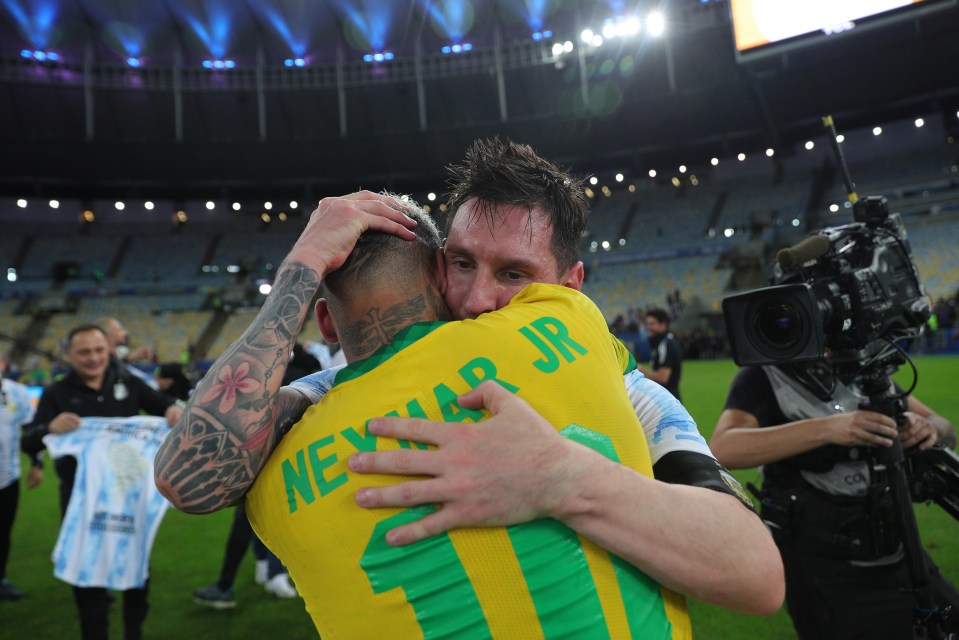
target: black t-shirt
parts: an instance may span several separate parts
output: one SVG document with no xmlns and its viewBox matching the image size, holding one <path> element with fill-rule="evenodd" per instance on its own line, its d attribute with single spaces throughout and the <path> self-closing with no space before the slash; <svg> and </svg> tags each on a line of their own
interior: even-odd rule
<svg viewBox="0 0 959 640">
<path fill-rule="evenodd" d="M 781 411 L 768 378 L 761 367 L 748 366 L 740 368 L 730 386 L 724 409 L 736 409 L 752 414 L 757 420 L 761 427 L 774 426 L 784 424 L 791 421 Z"/>
<path fill-rule="evenodd" d="M 670 375 L 664 386 L 676 399 L 681 401 L 679 386 L 681 375 L 682 354 L 679 345 L 667 334 L 657 341 L 651 341 L 651 366 L 654 371 L 664 368 L 672 369 Z"/>
</svg>

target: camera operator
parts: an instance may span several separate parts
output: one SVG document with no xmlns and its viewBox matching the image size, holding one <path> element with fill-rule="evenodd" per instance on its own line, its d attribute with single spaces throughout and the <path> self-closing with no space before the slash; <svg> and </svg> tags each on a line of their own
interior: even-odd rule
<svg viewBox="0 0 959 640">
<path fill-rule="evenodd" d="M 858 390 L 838 380 L 830 364 L 814 364 L 742 367 L 734 379 L 710 444 L 717 459 L 728 468 L 749 468 L 762 465 L 762 514 L 782 554 L 785 569 L 787 609 L 800 639 L 911 638 L 916 601 L 907 589 L 911 583 L 895 518 L 896 510 L 885 487 L 870 482 L 870 469 L 861 447 L 891 447 L 897 432 L 904 449 L 916 447 L 923 451 L 937 444 L 954 448 L 957 435 L 951 423 L 917 399 L 909 395 L 903 426 L 881 413 L 859 410 Z M 923 550 L 936 603 L 959 611 L 959 595 Z"/>
</svg>

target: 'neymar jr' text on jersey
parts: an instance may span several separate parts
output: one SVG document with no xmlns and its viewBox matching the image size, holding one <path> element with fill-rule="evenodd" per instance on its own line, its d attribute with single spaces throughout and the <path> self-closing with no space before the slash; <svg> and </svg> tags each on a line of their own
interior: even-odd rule
<svg viewBox="0 0 959 640">
<path fill-rule="evenodd" d="M 531 285 L 518 294 L 506 308 L 469 321 L 412 325 L 397 335 L 393 344 L 338 373 L 335 386 L 280 442 L 248 495 L 247 511 L 256 532 L 287 566 L 323 640 L 343 638 L 688 638 L 691 634 L 684 598 L 664 589 L 652 579 L 553 520 L 539 520 L 508 527 L 458 530 L 403 547 L 392 547 L 384 541 L 387 530 L 424 516 L 435 508 L 363 510 L 354 503 L 356 488 L 398 483 L 403 477 L 352 474 L 346 464 L 353 452 L 411 447 L 411 443 L 376 437 L 365 429 L 370 418 L 386 415 L 426 417 L 434 420 L 479 422 L 488 414 L 460 407 L 455 398 L 489 379 L 524 398 L 563 435 L 650 477 L 652 473 L 647 444 L 623 385 L 622 374 L 629 365 L 629 352 L 609 334 L 603 316 L 588 298 L 573 290 L 553 285 Z"/>
</svg>

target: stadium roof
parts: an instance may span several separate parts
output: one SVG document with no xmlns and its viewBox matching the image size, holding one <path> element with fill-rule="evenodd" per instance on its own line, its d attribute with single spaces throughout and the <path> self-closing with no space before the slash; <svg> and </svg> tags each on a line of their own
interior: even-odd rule
<svg viewBox="0 0 959 640">
<path fill-rule="evenodd" d="M 212 187 L 229 196 L 285 190 L 321 195 L 366 187 L 408 190 L 441 180 L 443 165 L 457 160 L 473 138 L 498 134 L 531 144 L 544 155 L 583 170 L 626 168 L 638 173 L 655 164 L 768 148 L 787 149 L 799 141 L 822 135 L 820 115 L 832 113 L 841 128 L 859 127 L 914 115 L 943 117 L 947 131 L 959 130 L 959 9 L 910 14 L 903 20 L 869 30 L 850 30 L 810 46 L 744 63 L 736 62 L 727 5 L 723 1 L 675 0 L 659 3 L 667 28 L 658 38 L 645 31 L 595 47 L 582 43 L 582 28 L 600 29 L 616 2 L 416 0 L 0 0 L 0 193 L 95 197 L 152 193 L 205 197 Z M 641 3 L 620 13 L 646 21 L 653 4 Z M 362 57 L 378 54 L 393 57 L 367 63 Z M 457 44 L 463 53 L 442 53 Z"/>
</svg>

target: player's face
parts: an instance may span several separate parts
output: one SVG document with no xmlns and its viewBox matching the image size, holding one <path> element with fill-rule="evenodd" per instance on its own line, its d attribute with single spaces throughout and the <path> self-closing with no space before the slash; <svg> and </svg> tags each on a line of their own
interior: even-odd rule
<svg viewBox="0 0 959 640">
<path fill-rule="evenodd" d="M 577 263 L 564 272 L 560 271 L 556 258 L 551 250 L 552 228 L 546 214 L 536 207 L 530 213 L 525 207 L 504 205 L 497 208 L 492 219 L 475 211 L 476 202 L 473 198 L 460 207 L 455 214 L 444 248 L 444 259 L 446 278 L 445 298 L 455 319 L 474 318 L 481 314 L 505 307 L 514 295 L 530 283 L 562 284 L 579 290 L 582 282 L 582 263 Z"/>
<path fill-rule="evenodd" d="M 109 344 L 105 335 L 99 331 L 91 330 L 75 334 L 68 345 L 67 358 L 71 366 L 80 378 L 85 381 L 98 380 L 104 373 L 109 361 Z"/>
</svg>

